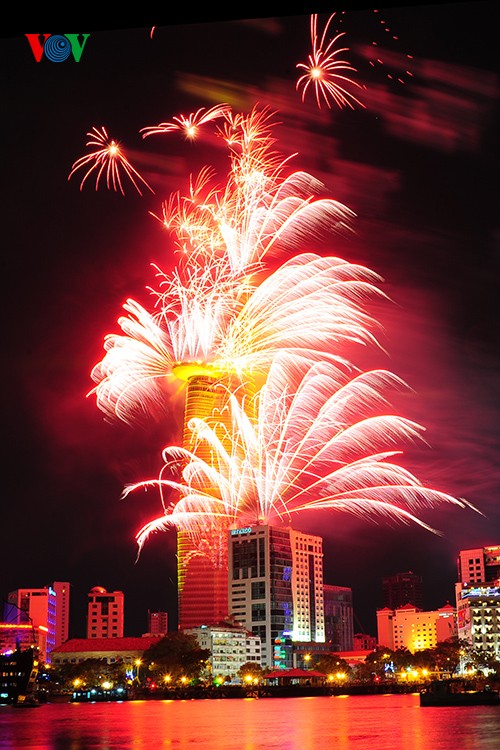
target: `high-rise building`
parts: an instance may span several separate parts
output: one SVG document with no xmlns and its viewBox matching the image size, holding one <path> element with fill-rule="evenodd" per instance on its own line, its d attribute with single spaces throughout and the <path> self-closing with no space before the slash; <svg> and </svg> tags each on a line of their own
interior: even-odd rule
<svg viewBox="0 0 500 750">
<path fill-rule="evenodd" d="M 292 667 L 292 646 L 292 641 L 325 642 L 323 590 L 323 567 L 322 538 L 296 531 L 289 528 L 264 525 L 230 530 L 229 545 L 229 604 L 231 616 L 248 630 L 261 638 L 262 650 L 262 666 L 267 667 Z"/>
<path fill-rule="evenodd" d="M 326 641 L 331 644 L 331 651 L 352 651 L 354 648 L 353 642 L 354 634 L 352 588 L 324 584 L 324 601 L 325 635 Z"/>
<path fill-rule="evenodd" d="M 98 586 L 92 588 L 88 595 L 87 630 L 87 638 L 122 638 L 124 630 L 124 595 L 122 591 L 107 592 L 105 588 Z"/>
<path fill-rule="evenodd" d="M 66 582 L 54 581 L 53 586 L 56 596 L 55 636 L 55 645 L 58 646 L 68 640 L 69 634 L 70 606 L 70 583 Z"/>
<path fill-rule="evenodd" d="M 457 583 L 456 588 L 458 632 L 458 637 L 468 642 L 474 650 L 481 651 L 495 659 L 500 659 L 500 580 L 495 584 L 475 584 Z"/>
<path fill-rule="evenodd" d="M 23 624 L 28 618 L 30 626 L 34 627 L 35 632 L 39 631 L 44 634 L 37 644 L 40 650 L 40 660 L 50 662 L 50 653 L 54 649 L 56 641 L 56 593 L 50 585 L 43 588 L 28 588 L 18 589 L 9 593 L 7 598 L 9 610 L 9 622 Z"/>
<path fill-rule="evenodd" d="M 383 607 L 395 610 L 400 608 L 407 604 L 411 604 L 418 609 L 423 610 L 423 584 L 422 577 L 410 571 L 385 577 L 382 579 L 383 601 Z"/>
<path fill-rule="evenodd" d="M 160 635 L 162 636 L 168 633 L 168 613 L 161 611 L 151 612 L 153 611 L 148 610 L 148 634 L 153 636 Z"/>
<path fill-rule="evenodd" d="M 466 584 L 479 583 L 490 583 L 500 578 L 500 545 L 486 547 L 462 550 L 459 552 L 457 560 L 458 576 L 458 582 Z"/>
<path fill-rule="evenodd" d="M 187 530 L 179 530 L 177 536 L 178 584 L 178 626 L 180 630 L 206 625 L 224 620 L 229 614 L 227 581 L 228 571 L 227 546 L 225 533 L 222 539 L 213 537 L 210 532 L 196 541 Z M 231 432 L 231 419 L 227 408 L 228 390 L 245 395 L 245 402 L 250 410 L 252 393 L 251 378 L 244 388 L 236 376 L 215 370 L 209 366 L 192 363 L 179 364 L 175 369 L 176 376 L 186 382 L 183 436 L 183 446 L 191 451 L 210 465 L 213 459 L 208 445 L 195 440 L 189 426 L 192 418 L 203 419 L 214 429 L 220 440 L 224 443 Z M 205 487 L 204 491 L 210 494 L 210 488 Z"/>
<path fill-rule="evenodd" d="M 406 648 L 412 653 L 422 650 L 435 648 L 439 642 L 445 641 L 457 634 L 456 617 L 456 610 L 449 604 L 435 611 L 421 611 L 409 603 L 395 610 L 384 608 L 377 611 L 378 645 L 394 650 Z"/>
<path fill-rule="evenodd" d="M 469 643 L 475 649 L 483 652 L 496 659 L 500 659 L 500 545 L 461 550 L 457 557 L 458 580 L 455 587 L 458 627 L 458 636 Z"/>
</svg>

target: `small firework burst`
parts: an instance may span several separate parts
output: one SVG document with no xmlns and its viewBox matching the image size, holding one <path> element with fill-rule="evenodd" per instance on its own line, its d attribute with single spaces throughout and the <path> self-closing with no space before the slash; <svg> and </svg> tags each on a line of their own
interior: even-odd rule
<svg viewBox="0 0 500 750">
<path fill-rule="evenodd" d="M 202 107 L 195 112 L 186 117 L 183 115 L 173 117 L 173 121 L 160 123 L 159 125 L 147 127 L 141 130 L 144 138 L 154 134 L 167 133 L 175 131 L 179 131 L 183 132 L 186 138 L 193 139 L 197 136 L 199 127 L 205 123 L 224 116 L 228 113 L 230 109 L 229 105 L 221 104 L 208 109 Z"/>
<path fill-rule="evenodd" d="M 126 176 L 132 183 L 139 194 L 142 195 L 140 184 L 142 184 L 152 192 L 154 191 L 139 173 L 131 164 L 126 157 L 118 142 L 110 138 L 104 126 L 100 129 L 94 126 L 87 136 L 91 139 L 86 142 L 87 147 L 97 147 L 92 152 L 76 160 L 73 164 L 68 180 L 81 168 L 88 167 L 80 185 L 80 191 L 90 174 L 96 175 L 95 187 L 97 191 L 101 179 L 105 176 L 108 189 L 119 190 L 123 195 L 125 194 L 122 181 L 122 175 Z"/>
<path fill-rule="evenodd" d="M 365 107 L 344 85 L 348 85 L 363 88 L 360 84 L 344 73 L 357 71 L 347 60 L 338 59 L 339 55 L 349 50 L 346 48 L 334 48 L 340 38 L 344 36 L 345 32 L 338 33 L 326 44 L 326 39 L 329 26 L 335 14 L 331 15 L 326 24 L 321 37 L 318 41 L 317 28 L 317 15 L 313 14 L 311 18 L 311 32 L 312 52 L 308 57 L 308 63 L 298 63 L 296 67 L 306 72 L 298 79 L 296 86 L 297 90 L 302 89 L 302 101 L 304 101 L 307 90 L 311 87 L 315 93 L 317 103 L 320 110 L 323 101 L 330 109 L 332 100 L 341 108 L 347 106 L 353 109 L 355 104 Z"/>
</svg>

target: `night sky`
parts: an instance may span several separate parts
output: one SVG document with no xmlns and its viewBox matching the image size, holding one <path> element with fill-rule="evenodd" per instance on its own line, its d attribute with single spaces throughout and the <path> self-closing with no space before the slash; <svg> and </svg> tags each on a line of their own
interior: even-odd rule
<svg viewBox="0 0 500 750">
<path fill-rule="evenodd" d="M 480 512 L 447 506 L 422 514 L 443 536 L 412 527 L 385 525 L 333 513 L 304 519 L 303 530 L 324 536 L 325 582 L 353 587 L 356 631 L 376 635 L 375 611 L 381 604 L 381 576 L 410 570 L 423 576 L 426 609 L 453 603 L 457 553 L 460 549 L 500 543 L 499 478 L 500 431 L 498 318 L 499 278 L 498 144 L 500 86 L 493 2 L 470 2 L 375 9 L 362 6 L 335 17 L 363 90 L 352 89 L 366 107 L 319 109 L 312 94 L 302 102 L 296 65 L 310 54 L 309 12 L 319 11 L 321 30 L 333 8 L 304 4 L 302 15 L 278 16 L 246 17 L 140 18 L 116 27 L 72 25 L 71 30 L 90 34 L 80 62 L 36 62 L 23 32 L 66 33 L 69 27 L 37 25 L 1 38 L 3 296 L 3 473 L 0 548 L 0 598 L 18 587 L 41 587 L 60 580 L 72 582 L 72 637 L 84 637 L 87 593 L 95 585 L 125 591 L 126 636 L 146 632 L 147 610 L 167 610 L 176 626 L 176 533 L 154 535 L 137 561 L 135 533 L 160 511 L 155 491 L 120 499 L 124 484 L 158 476 L 161 449 L 179 433 L 174 414 L 140 429 L 106 422 L 91 395 L 90 369 L 102 358 L 104 335 L 119 331 L 117 319 L 128 296 L 150 306 L 147 286 L 154 282 L 153 262 L 168 270 L 176 262 L 171 241 L 153 216 L 171 192 L 186 186 L 189 175 L 207 164 L 226 174 L 226 151 L 202 140 L 189 143 L 176 134 L 141 139 L 140 129 L 225 102 L 240 112 L 262 104 L 277 112 L 277 147 L 283 155 L 297 153 L 292 165 L 322 179 L 331 195 L 356 212 L 354 235 L 333 239 L 325 251 L 368 266 L 382 275 L 391 303 L 381 312 L 386 353 L 366 352 L 366 366 L 386 366 L 414 389 L 396 408 L 425 427 L 428 444 L 411 450 L 407 463 L 424 483 L 470 501 Z M 125 180 L 125 196 L 89 179 L 81 191 L 78 174 L 68 181 L 72 163 L 86 152 L 87 131 L 102 126 L 123 146 L 130 161 L 155 190 L 142 196 Z"/>
</svg>

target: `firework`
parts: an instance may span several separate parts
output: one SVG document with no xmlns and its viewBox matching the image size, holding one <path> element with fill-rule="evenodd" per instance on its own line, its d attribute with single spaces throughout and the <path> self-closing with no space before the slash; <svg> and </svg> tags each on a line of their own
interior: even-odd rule
<svg viewBox="0 0 500 750">
<path fill-rule="evenodd" d="M 168 387 L 173 370 L 181 363 L 195 363 L 242 374 L 247 369 L 263 372 L 276 351 L 284 348 L 310 354 L 315 359 L 332 356 L 332 346 L 349 341 L 368 343 L 372 322 L 359 305 L 375 293 L 379 277 L 368 270 L 334 257 L 325 258 L 301 252 L 262 282 L 267 258 L 293 252 L 306 241 L 321 240 L 337 232 L 351 231 L 352 212 L 344 205 L 320 194 L 326 190 L 320 182 L 302 170 L 285 174 L 286 159 L 277 156 L 271 134 L 271 115 L 267 109 L 244 115 L 225 115 L 224 137 L 231 148 L 231 167 L 224 187 L 214 187 L 214 171 L 205 167 L 196 178 L 190 178 L 188 191 L 174 193 L 163 206 L 162 224 L 174 235 L 180 259 L 174 271 L 165 273 L 155 265 L 158 288 L 149 290 L 155 298 L 154 313 L 130 299 L 125 306 L 128 316 L 121 316 L 118 321 L 123 334 L 109 334 L 105 340 L 105 358 L 92 369 L 98 406 L 109 416 L 133 422 L 146 415 L 158 417 L 158 400 Z"/>
<path fill-rule="evenodd" d="M 98 405 L 110 419 L 116 417 L 130 423 L 164 414 L 172 391 L 179 389 L 174 377 L 180 364 L 212 367 L 215 371 L 234 373 L 243 378 L 248 371 L 265 375 L 276 353 L 287 350 L 291 355 L 311 361 L 341 359 L 339 352 L 348 345 L 377 346 L 378 322 L 364 310 L 368 303 L 387 299 L 377 285 L 381 278 L 369 269 L 332 256 L 323 257 L 313 254 L 302 254 L 292 258 L 254 288 L 241 279 L 238 287 L 230 274 L 214 280 L 210 266 L 201 271 L 191 266 L 190 285 L 185 286 L 177 272 L 164 278 L 165 288 L 158 292 L 159 313 L 152 315 L 131 299 L 124 306 L 129 315 L 118 320 L 124 334 L 111 334 L 105 338 L 105 357 L 92 371 Z"/>
<path fill-rule="evenodd" d="M 154 134 L 163 134 L 175 131 L 179 131 L 183 132 L 186 138 L 193 139 L 197 136 L 200 127 L 206 123 L 222 117 L 230 110 L 229 105 L 224 104 L 220 104 L 209 109 L 201 108 L 188 116 L 179 115 L 174 117 L 172 122 L 163 122 L 156 126 L 151 126 L 141 129 L 144 138 Z"/>
<path fill-rule="evenodd" d="M 80 190 L 83 189 L 84 184 L 91 175 L 95 176 L 95 186 L 97 191 L 101 179 L 105 177 L 108 189 L 119 190 L 124 195 L 122 175 L 130 180 L 139 194 L 142 195 L 140 185 L 147 187 L 150 191 L 154 191 L 128 160 L 124 154 L 119 143 L 109 137 L 105 127 L 98 128 L 94 127 L 86 135 L 91 139 L 85 144 L 89 147 L 98 147 L 90 153 L 76 160 L 73 164 L 68 180 L 80 169 L 88 167 L 80 184 Z"/>
<path fill-rule="evenodd" d="M 244 406 L 232 393 L 227 396 L 232 418 L 231 434 L 224 440 L 205 420 L 193 419 L 189 424 L 197 442 L 209 444 L 211 462 L 202 461 L 196 453 L 177 446 L 168 446 L 163 453 L 165 465 L 159 478 L 126 487 L 124 494 L 149 486 L 160 487 L 164 514 L 142 528 L 137 537 L 140 550 L 152 532 L 174 528 L 187 530 L 198 548 L 207 548 L 207 540 L 219 539 L 223 549 L 214 549 L 212 555 L 222 557 L 228 529 L 258 523 L 290 523 L 292 519 L 309 511 L 338 511 L 372 519 L 381 518 L 417 524 L 434 533 L 439 533 L 418 516 L 420 510 L 442 503 L 450 503 L 465 508 L 468 504 L 445 493 L 425 486 L 411 473 L 396 462 L 404 445 L 422 439 L 424 427 L 400 416 L 386 413 L 389 392 L 408 388 L 400 378 L 386 370 L 356 372 L 345 364 L 321 362 L 313 363 L 282 352 L 273 360 L 266 383 L 257 395 L 256 421 L 248 417 Z M 180 496 L 176 502 L 168 504 L 165 489 Z M 168 478 L 182 467 L 181 480 Z"/>
<path fill-rule="evenodd" d="M 344 36 L 345 32 L 338 33 L 327 43 L 327 33 L 331 22 L 335 15 L 335 13 L 329 17 L 320 40 L 317 34 L 317 14 L 311 15 L 311 36 L 312 50 L 307 63 L 298 63 L 296 67 L 305 71 L 298 80 L 296 86 L 297 90 L 302 89 L 302 102 L 309 88 L 314 90 L 317 104 L 320 109 L 323 101 L 331 109 L 331 101 L 336 103 L 340 108 L 347 106 L 353 109 L 355 104 L 365 107 L 345 86 L 346 85 L 362 88 L 362 86 L 344 73 L 357 72 L 348 61 L 338 58 L 342 53 L 347 52 L 349 48 L 334 48 L 338 41 Z"/>
</svg>

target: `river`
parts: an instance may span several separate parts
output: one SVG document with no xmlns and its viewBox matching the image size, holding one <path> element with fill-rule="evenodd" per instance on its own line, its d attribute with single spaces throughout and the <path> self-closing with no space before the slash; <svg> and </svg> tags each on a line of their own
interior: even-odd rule
<svg viewBox="0 0 500 750">
<path fill-rule="evenodd" d="M 34 708 L 16 708 L 12 706 L 0 706 L 0 749 L 5 750 L 152 750 L 160 749 L 183 750 L 500 750 L 500 707 L 421 708 L 417 694 L 392 695 L 342 696 L 159 701 L 155 700 L 89 704 L 50 703 Z"/>
</svg>

